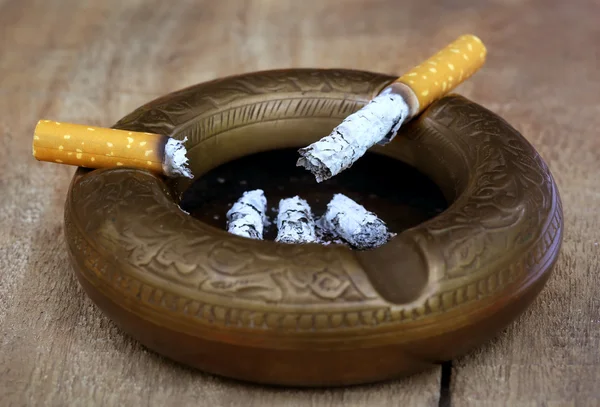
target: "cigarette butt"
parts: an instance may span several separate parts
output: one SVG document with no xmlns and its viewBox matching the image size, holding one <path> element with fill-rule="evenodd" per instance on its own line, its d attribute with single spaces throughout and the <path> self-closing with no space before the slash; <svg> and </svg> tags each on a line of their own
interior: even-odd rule
<svg viewBox="0 0 600 407">
<path fill-rule="evenodd" d="M 322 221 L 323 226 L 331 233 L 340 237 L 357 249 L 362 250 L 371 249 L 383 245 L 389 240 L 391 236 L 387 228 L 386 224 L 373 213 L 368 211 L 361 205 L 346 196 L 342 194 L 335 194 L 332 200 L 328 203 L 327 210 Z"/>
<path fill-rule="evenodd" d="M 317 241 L 315 229 L 315 223 L 310 206 L 306 200 L 296 197 L 282 199 L 279 203 L 277 221 L 278 233 L 275 240 L 282 243 L 295 244 L 312 243 Z"/>
<path fill-rule="evenodd" d="M 181 175 L 191 177 L 189 170 L 185 167 L 187 160 L 182 142 L 162 135 L 157 134 L 114 129 L 44 120 L 40 120 L 35 128 L 33 140 L 33 155 L 37 160 L 42 161 L 93 168 L 107 168 L 123 166 L 144 169 L 169 176 Z M 183 163 L 181 158 L 182 152 L 183 147 Z"/>
<path fill-rule="evenodd" d="M 484 64 L 487 52 L 486 47 L 479 38 L 473 35 L 462 35 L 456 40 L 416 67 L 410 70 L 400 77 L 397 81 L 406 85 L 414 92 L 419 105 L 415 110 L 416 114 L 422 112 L 434 101 L 448 93 L 476 72 Z"/>
<path fill-rule="evenodd" d="M 228 232 L 236 235 L 253 239 L 262 240 L 264 227 L 267 222 L 266 214 L 267 201 L 263 190 L 259 189 L 245 192 L 234 204 L 230 210 L 226 213 Z"/>
</svg>

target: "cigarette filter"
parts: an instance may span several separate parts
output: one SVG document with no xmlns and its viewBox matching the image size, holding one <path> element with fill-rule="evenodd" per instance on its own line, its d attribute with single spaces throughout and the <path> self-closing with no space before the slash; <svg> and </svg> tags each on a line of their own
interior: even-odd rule
<svg viewBox="0 0 600 407">
<path fill-rule="evenodd" d="M 33 140 L 33 155 L 37 160 L 93 168 L 106 168 L 124 166 L 144 169 L 171 177 L 181 176 L 192 178 L 191 172 L 187 167 L 186 149 L 183 144 L 186 140 L 181 141 L 157 134 L 66 123 L 47 120 L 40 120 L 35 128 Z"/>
<path fill-rule="evenodd" d="M 414 106 L 414 99 L 407 100 L 411 108 L 411 117 L 423 111 L 434 101 L 442 97 L 470 77 L 484 65 L 487 52 L 486 48 L 480 39 L 473 35 L 463 35 L 419 65 L 413 68 L 397 79 L 396 83 L 401 83 L 409 87 L 414 94 L 418 105 Z"/>
</svg>

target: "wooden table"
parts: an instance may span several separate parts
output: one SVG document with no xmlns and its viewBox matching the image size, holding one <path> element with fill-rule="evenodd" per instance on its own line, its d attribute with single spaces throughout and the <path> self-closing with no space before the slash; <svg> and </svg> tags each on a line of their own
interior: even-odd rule
<svg viewBox="0 0 600 407">
<path fill-rule="evenodd" d="M 461 406 L 600 405 L 600 136 L 600 29 L 600 3 L 594 0 L 571 3 L 555 0 L 466 1 L 322 0 L 189 1 L 133 0 L 0 0 L 0 168 L 0 405 L 91 405 L 313 406 Z M 291 67 L 346 67 L 398 74 L 466 31 L 480 35 L 490 50 L 485 68 L 457 91 L 501 114 L 530 140 L 546 159 L 558 182 L 564 203 L 566 230 L 562 254 L 552 279 L 530 310 L 493 342 L 450 364 L 410 378 L 371 386 L 317 390 L 274 389 L 235 382 L 183 368 L 148 351 L 122 334 L 85 296 L 69 268 L 63 240 L 62 210 L 73 168 L 35 162 L 31 156 L 31 140 L 36 120 L 43 118 L 107 126 L 142 103 L 182 87 L 226 75 L 256 70 Z"/>
</svg>

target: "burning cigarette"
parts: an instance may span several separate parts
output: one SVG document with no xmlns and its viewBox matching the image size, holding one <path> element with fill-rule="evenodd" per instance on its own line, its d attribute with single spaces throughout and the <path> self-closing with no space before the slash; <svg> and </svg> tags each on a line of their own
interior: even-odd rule
<svg viewBox="0 0 600 407">
<path fill-rule="evenodd" d="M 37 160 L 93 168 L 104 168 L 124 166 L 144 169 L 171 177 L 184 176 L 182 177 L 194 178 L 187 166 L 186 150 L 183 144 L 186 140 L 181 141 L 158 134 L 139 132 L 57 122 L 48 120 L 40 120 L 35 129 L 33 143 L 33 155 Z"/>
<path fill-rule="evenodd" d="M 279 202 L 279 207 L 277 219 L 278 234 L 276 238 L 277 242 L 287 243 L 291 244 L 312 243 L 317 241 L 315 230 L 315 224 L 309 204 L 304 200 L 295 195 L 295 197 L 283 199 Z"/>
<path fill-rule="evenodd" d="M 325 214 L 322 219 L 322 223 L 325 228 L 332 233 L 342 238 L 356 248 L 361 250 L 374 248 L 384 244 L 390 239 L 390 234 L 385 223 L 374 214 L 368 211 L 362 206 L 351 199 L 342 194 L 335 194 L 333 198 L 329 203 Z"/>
<path fill-rule="evenodd" d="M 331 178 L 348 168 L 362 156 L 368 149 L 376 144 L 386 144 L 392 140 L 403 123 L 419 114 L 433 102 L 452 90 L 476 72 L 485 62 L 486 48 L 479 38 L 472 35 L 463 35 L 423 63 L 407 72 L 386 88 L 363 108 L 349 116 L 326 137 L 300 150 L 297 166 L 302 166 L 311 171 L 318 182 Z"/>
<path fill-rule="evenodd" d="M 251 191 L 248 191 L 243 194 L 227 213 L 228 225 L 228 232 L 236 235 L 254 239 L 262 240 L 264 226 L 267 222 L 266 215 L 266 211 L 267 201 L 263 191 L 259 189 Z"/>
</svg>

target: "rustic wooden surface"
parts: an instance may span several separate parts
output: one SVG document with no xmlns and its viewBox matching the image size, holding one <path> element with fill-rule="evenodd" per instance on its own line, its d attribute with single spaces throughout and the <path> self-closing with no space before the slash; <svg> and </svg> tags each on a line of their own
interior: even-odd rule
<svg viewBox="0 0 600 407">
<path fill-rule="evenodd" d="M 91 405 L 316 406 L 355 406 L 444 405 L 463 406 L 600 405 L 600 158 L 599 3 L 593 0 L 569 3 L 556 0 L 464 1 L 258 0 L 254 1 L 66 0 L 0 0 L 0 270 L 0 405 Z M 452 364 L 449 388 L 443 390 L 440 367 L 405 380 L 343 389 L 309 390 L 276 389 L 239 383 L 188 370 L 150 353 L 126 337 L 89 302 L 70 272 L 62 238 L 62 208 L 73 168 L 34 162 L 29 149 L 36 120 L 45 118 L 107 126 L 146 101 L 182 87 L 224 75 L 263 69 L 294 67 L 346 67 L 398 74 L 464 32 L 479 34 L 490 48 L 486 67 L 458 91 L 504 116 L 536 146 L 551 167 L 562 193 L 567 224 L 563 252 L 551 281 L 529 311 L 494 341 Z"/>
</svg>

